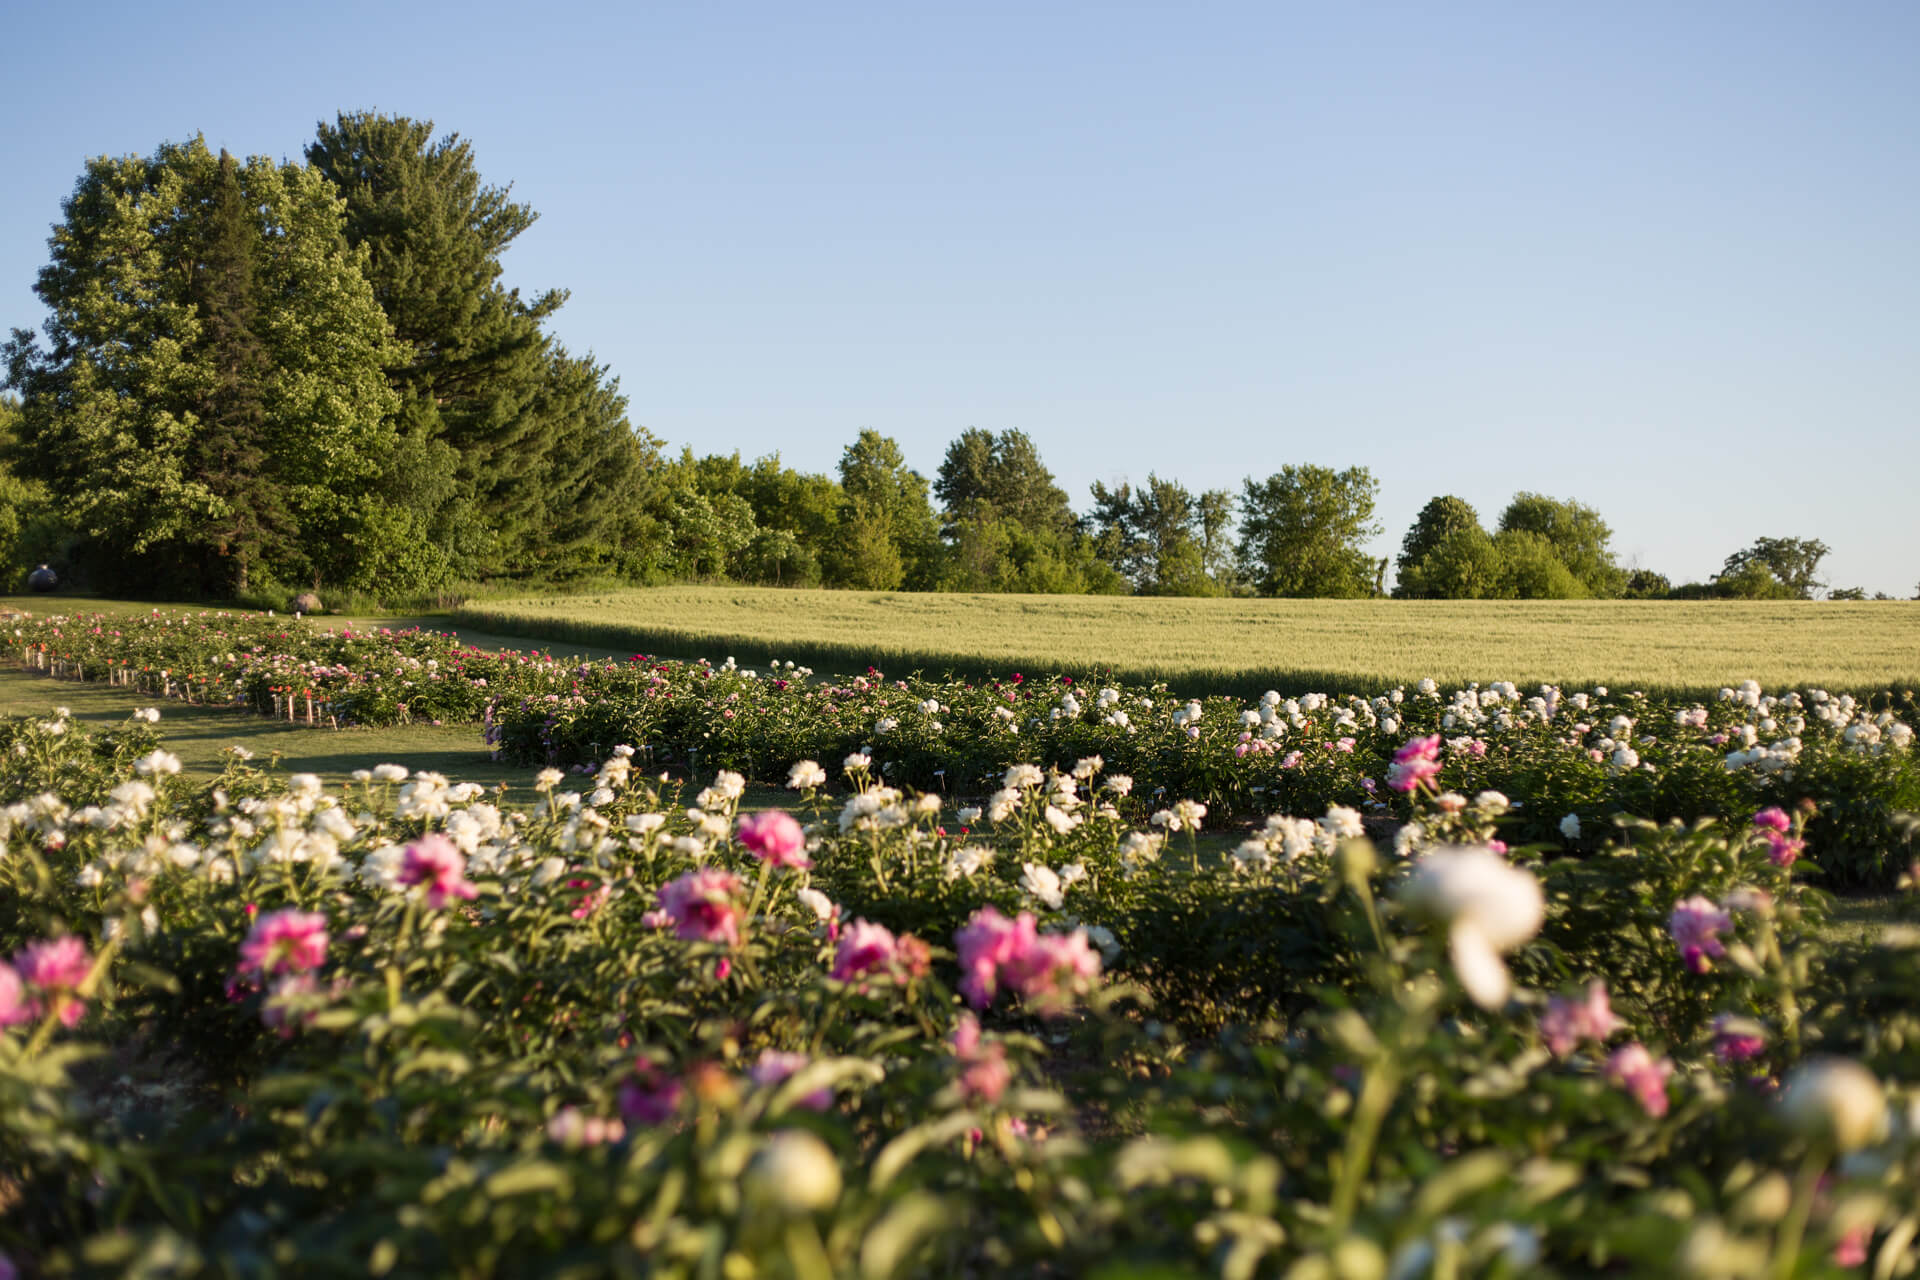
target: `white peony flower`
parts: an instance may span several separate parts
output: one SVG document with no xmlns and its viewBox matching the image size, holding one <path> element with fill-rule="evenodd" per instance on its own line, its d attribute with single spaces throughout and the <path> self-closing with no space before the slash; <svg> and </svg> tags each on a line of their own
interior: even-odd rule
<svg viewBox="0 0 1920 1280">
<path fill-rule="evenodd" d="M 1533 938 L 1544 922 L 1545 901 L 1536 877 L 1509 864 L 1504 857 L 1486 848 L 1442 847 L 1420 858 L 1400 894 L 1409 906 L 1448 924 L 1450 957 L 1469 996 L 1485 1009 L 1499 1008 L 1510 995 L 1511 981 L 1501 956 Z"/>
<path fill-rule="evenodd" d="M 1020 882 L 1020 889 L 1045 903 L 1052 910 L 1060 910 L 1064 901 L 1064 890 L 1059 875 L 1045 865 L 1027 862 L 1022 864 L 1023 872 Z"/>
</svg>

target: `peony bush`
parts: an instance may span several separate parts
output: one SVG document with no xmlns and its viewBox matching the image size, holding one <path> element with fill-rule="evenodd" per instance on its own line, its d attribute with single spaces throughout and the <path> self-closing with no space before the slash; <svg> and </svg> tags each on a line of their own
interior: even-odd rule
<svg viewBox="0 0 1920 1280">
<path fill-rule="evenodd" d="M 1733 820 L 1583 814 L 1578 837 L 1523 843 L 1507 794 L 1456 785 L 1447 751 L 1409 732 L 1380 802 L 1407 806 L 1398 838 L 1376 846 L 1359 808 L 1265 815 L 1228 855 L 1202 857 L 1191 838 L 1212 802 L 1170 794 L 1149 812 L 1107 759 L 1013 763 L 967 812 L 890 780 L 872 757 L 788 763 L 792 804 L 743 816 L 744 775 L 719 769 L 693 795 L 646 769 L 638 746 L 614 742 L 586 774 L 543 769 L 526 812 L 448 777 L 371 764 L 340 789 L 233 760 L 217 780 L 189 782 L 146 717 L 95 737 L 58 713 L 0 723 L 0 1052 L 0 1251 L 19 1274 L 883 1276 L 980 1273 L 1404 1276 L 1538 1273 L 1899 1275 L 1920 1265 L 1920 929 L 1849 943 L 1822 928 L 1830 901 L 1807 877 L 1824 852 L 1806 809 L 1753 806 Z"/>
</svg>

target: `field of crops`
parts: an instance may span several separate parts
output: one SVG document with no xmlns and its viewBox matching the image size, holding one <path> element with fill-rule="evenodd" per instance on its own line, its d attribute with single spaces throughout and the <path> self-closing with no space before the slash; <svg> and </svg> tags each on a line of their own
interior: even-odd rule
<svg viewBox="0 0 1920 1280">
<path fill-rule="evenodd" d="M 1164 680 L 1181 693 L 1366 692 L 1430 677 L 1446 684 L 1499 680 L 1579 686 L 1602 682 L 1655 691 L 1695 693 L 1749 677 L 1768 687 L 1813 685 L 1855 691 L 1920 684 L 1920 602 L 1562 602 L 1231 600 L 875 593 L 680 586 L 581 596 L 490 602 L 458 611 L 462 624 L 494 632 L 688 657 L 734 655 L 746 666 L 781 657 L 828 670 L 986 674 L 1059 672 L 1143 681 Z"/>
</svg>

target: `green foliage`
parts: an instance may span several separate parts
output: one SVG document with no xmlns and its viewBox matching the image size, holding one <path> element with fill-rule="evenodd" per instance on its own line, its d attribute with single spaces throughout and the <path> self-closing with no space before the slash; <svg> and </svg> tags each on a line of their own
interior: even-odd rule
<svg viewBox="0 0 1920 1280">
<path fill-rule="evenodd" d="M 230 169 L 254 225 L 243 229 L 217 159 L 198 138 L 151 156 L 92 160 L 68 201 L 35 290 L 50 309 L 45 348 L 23 330 L 7 345 L 8 381 L 25 394 L 16 463 L 19 475 L 45 483 L 53 501 L 92 544 L 89 556 L 97 581 L 136 584 L 141 590 L 179 590 L 184 569 L 217 554 L 220 537 L 258 543 L 273 574 L 297 578 L 305 569 L 300 546 L 268 535 L 279 519 L 267 509 L 277 500 L 299 525 L 302 546 L 355 533 L 356 494 L 365 495 L 393 445 L 393 398 L 380 371 L 392 354 L 384 319 L 361 273 L 363 259 L 343 243 L 339 202 L 327 182 L 307 167 L 255 158 Z M 209 270 L 208 210 L 227 189 L 226 229 Z M 273 496 L 239 474 L 257 447 Z M 250 264 L 256 306 L 248 316 L 238 289 Z M 230 424 L 205 434 L 208 413 Z M 251 263 L 240 256 L 251 232 Z"/>
<path fill-rule="evenodd" d="M 629 423 L 617 379 L 590 357 L 570 357 L 540 327 L 564 302 L 565 292 L 553 289 L 528 299 L 500 284 L 501 256 L 538 217 L 530 207 L 510 200 L 506 189 L 482 184 L 470 145 L 456 133 L 434 138 L 432 122 L 358 111 L 320 125 L 307 159 L 338 188 L 345 202 L 347 239 L 366 251 L 365 272 L 403 350 L 387 367 L 394 391 L 407 406 L 410 469 L 390 472 L 389 488 L 413 486 L 402 525 L 424 539 L 447 561 L 437 577 L 498 575 L 560 579 L 604 570 L 619 560 L 607 547 L 656 533 L 654 523 L 634 520 L 659 443 Z"/>
<path fill-rule="evenodd" d="M 1361 546 L 1380 531 L 1372 516 L 1379 484 L 1363 466 L 1339 471 L 1315 465 L 1288 466 L 1263 481 L 1245 480 L 1240 500 L 1241 518 L 1238 555 L 1242 573 L 1258 594 L 1267 596 L 1352 598 L 1380 594 L 1383 569 Z"/>
<path fill-rule="evenodd" d="M 1095 555 L 1130 583 L 1137 594 L 1163 596 L 1210 596 L 1222 594 L 1225 586 L 1214 572 L 1224 544 L 1225 493 L 1209 492 L 1196 496 L 1179 483 L 1150 473 L 1146 484 L 1137 490 L 1124 480 L 1112 489 L 1097 481 L 1091 486 L 1095 507 L 1087 522 Z"/>
<path fill-rule="evenodd" d="M 837 534 L 827 560 L 827 582 L 872 590 L 929 590 L 938 579 L 941 551 L 926 478 L 909 468 L 897 442 L 868 427 L 844 450 L 837 468 L 843 497 Z"/>
<path fill-rule="evenodd" d="M 1488 599 L 1503 595 L 1506 564 L 1492 538 L 1476 522 L 1444 532 L 1416 561 L 1402 561 L 1395 594 L 1412 599 Z"/>
<path fill-rule="evenodd" d="M 1448 494 L 1431 499 L 1422 509 L 1403 540 L 1399 557 L 1395 596 L 1403 598 L 1479 598 L 1486 594 L 1484 588 L 1474 590 L 1473 574 L 1462 575 L 1455 569 L 1440 571 L 1426 567 L 1425 561 L 1450 535 L 1477 530 L 1484 534 L 1477 512 L 1463 499 Z M 1456 548 L 1451 554 L 1456 561 L 1460 555 Z"/>
<path fill-rule="evenodd" d="M 1726 595 L 1736 598 L 1783 598 L 1812 599 L 1815 592 L 1827 585 L 1816 578 L 1819 562 L 1831 551 L 1828 546 L 1816 539 L 1762 537 L 1750 546 L 1729 556 L 1714 582 Z"/>
<path fill-rule="evenodd" d="M 1585 589 L 1585 594 L 1603 598 L 1617 597 L 1625 587 L 1625 574 L 1615 563 L 1610 549 L 1611 531 L 1597 511 L 1576 501 L 1555 499 L 1536 493 L 1518 493 L 1501 515 L 1498 533 L 1530 533 L 1544 538 L 1570 573 Z"/>
<path fill-rule="evenodd" d="M 1552 541 L 1543 535 L 1526 530 L 1504 530 L 1490 541 L 1498 561 L 1499 573 L 1496 589 L 1489 594 L 1508 599 L 1581 599 L 1590 594 L 1586 586 L 1565 563 Z"/>
</svg>

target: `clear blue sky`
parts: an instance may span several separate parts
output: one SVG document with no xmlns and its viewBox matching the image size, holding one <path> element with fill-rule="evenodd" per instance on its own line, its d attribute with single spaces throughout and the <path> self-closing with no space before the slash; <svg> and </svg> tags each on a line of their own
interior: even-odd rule
<svg viewBox="0 0 1920 1280">
<path fill-rule="evenodd" d="M 541 213 L 506 259 L 512 283 L 572 290 L 555 331 L 613 366 L 638 422 L 676 448 L 765 454 L 825 472 L 862 426 L 893 435 L 927 475 L 963 428 L 1025 430 L 1081 509 L 1091 481 L 1160 473 L 1199 490 L 1304 462 L 1372 468 L 1389 552 L 1429 496 L 1459 493 L 1490 523 L 1521 488 L 1582 500 L 1605 514 L 1623 560 L 1697 580 L 1758 535 L 1821 537 L 1832 582 L 1913 595 L 1920 563 L 1920 6 L 1913 3 L 1385 4 L 444 4 L 8 4 L 0 90 L 6 182 L 0 190 L 0 325 L 39 324 L 31 281 L 86 156 L 142 152 L 197 132 L 235 152 L 297 157 L 320 118 L 363 107 L 422 117 L 472 140 L 481 171 Z"/>
</svg>

